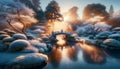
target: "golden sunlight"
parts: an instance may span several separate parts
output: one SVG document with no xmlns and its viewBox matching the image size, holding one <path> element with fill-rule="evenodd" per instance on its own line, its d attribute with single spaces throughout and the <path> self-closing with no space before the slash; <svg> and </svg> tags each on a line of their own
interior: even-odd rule
<svg viewBox="0 0 120 69">
<path fill-rule="evenodd" d="M 53 31 L 56 32 L 54 31 L 59 31 L 64 30 L 62 31 L 67 31 L 67 24 L 63 22 L 57 22 L 59 21 L 55 22 L 54 21 Z"/>
<path fill-rule="evenodd" d="M 66 45 L 66 36 L 64 35 L 57 35 L 56 39 L 58 40 L 57 43 L 59 46 L 63 46 Z"/>
<path fill-rule="evenodd" d="M 105 18 L 101 16 L 94 16 L 94 17 L 89 19 L 88 21 L 93 22 L 101 22 L 102 18 L 103 19 Z"/>
</svg>

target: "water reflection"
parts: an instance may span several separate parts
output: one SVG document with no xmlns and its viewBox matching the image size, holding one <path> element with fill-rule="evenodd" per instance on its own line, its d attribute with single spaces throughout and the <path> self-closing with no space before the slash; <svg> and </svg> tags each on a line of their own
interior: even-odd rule
<svg viewBox="0 0 120 69">
<path fill-rule="evenodd" d="M 82 48 L 83 52 L 83 56 L 85 61 L 89 63 L 102 64 L 104 64 L 106 61 L 106 56 L 103 50 L 100 49 L 92 45 L 89 45 L 85 43 L 81 44 L 80 42 L 80 47 Z"/>
<path fill-rule="evenodd" d="M 62 59 L 62 53 L 60 49 L 55 49 L 57 48 L 53 47 L 52 52 L 48 55 L 49 59 L 49 61 L 55 68 L 59 66 L 60 62 Z"/>
<path fill-rule="evenodd" d="M 69 59 L 73 61 L 77 61 L 78 59 L 78 57 L 77 56 L 79 51 L 77 51 L 79 50 L 75 48 L 77 47 L 69 47 L 67 52 L 68 56 Z"/>
<path fill-rule="evenodd" d="M 49 55 L 49 61 L 48 65 L 43 69 L 64 69 L 62 68 L 67 69 L 80 69 L 80 68 L 84 69 L 88 69 L 90 67 L 95 67 L 93 68 L 97 67 L 99 69 L 103 68 L 107 69 L 111 69 L 111 67 L 115 67 L 113 68 L 118 67 L 115 69 L 119 69 L 120 68 L 119 63 L 120 65 L 119 61 L 120 63 L 120 51 L 118 50 L 115 51 L 111 50 L 101 49 L 96 47 L 96 46 L 85 44 L 87 43 L 79 43 L 77 47 L 77 45 L 73 47 L 68 47 L 62 50 L 62 49 L 53 48 L 53 50 Z M 97 65 L 102 65 L 102 67 L 100 66 L 94 66 Z M 80 56 L 80 51 L 83 54 L 81 55 Z M 96 64 L 94 65 L 88 65 L 90 64 Z M 67 66 L 66 63 L 68 64 L 68 67 Z M 64 60 L 62 63 L 63 58 Z M 66 67 L 68 68 L 66 68 L 64 67 Z M 78 57 L 79 56 L 81 57 Z M 84 59 L 81 59 L 82 58 Z M 109 64 L 106 64 L 107 63 Z M 112 64 L 113 63 L 115 64 Z M 79 65 L 80 64 L 82 65 Z M 74 68 L 71 68 L 72 67 Z"/>
</svg>

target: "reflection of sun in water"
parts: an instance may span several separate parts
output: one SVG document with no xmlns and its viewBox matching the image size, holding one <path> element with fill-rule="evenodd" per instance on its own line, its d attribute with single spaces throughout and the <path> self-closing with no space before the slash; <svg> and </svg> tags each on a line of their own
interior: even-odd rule
<svg viewBox="0 0 120 69">
<path fill-rule="evenodd" d="M 68 52 L 69 52 L 67 48 L 63 48 L 65 49 L 61 50 L 62 56 L 62 61 L 60 61 L 66 64 L 67 62 L 67 64 L 70 63 L 70 60 L 68 56 Z"/>
</svg>

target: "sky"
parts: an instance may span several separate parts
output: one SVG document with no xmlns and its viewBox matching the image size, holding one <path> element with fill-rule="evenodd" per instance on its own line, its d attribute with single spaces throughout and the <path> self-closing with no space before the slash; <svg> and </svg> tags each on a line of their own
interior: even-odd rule
<svg viewBox="0 0 120 69">
<path fill-rule="evenodd" d="M 81 18 L 82 16 L 83 10 L 86 5 L 89 4 L 96 3 L 100 3 L 106 6 L 107 12 L 112 4 L 113 6 L 115 11 L 116 11 L 120 10 L 120 0 L 54 0 L 58 2 L 62 12 L 64 12 L 68 11 L 71 7 L 76 6 L 79 8 L 78 13 Z M 41 0 L 41 6 L 44 11 L 45 9 L 45 7 L 49 4 L 47 3 L 51 3 L 49 2 L 53 0 Z"/>
</svg>

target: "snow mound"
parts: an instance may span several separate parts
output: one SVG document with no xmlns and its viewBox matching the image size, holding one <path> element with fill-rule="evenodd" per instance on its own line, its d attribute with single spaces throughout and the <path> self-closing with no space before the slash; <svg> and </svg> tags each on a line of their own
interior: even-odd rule
<svg viewBox="0 0 120 69">
<path fill-rule="evenodd" d="M 109 35 L 108 38 L 119 40 L 120 40 L 120 34 L 111 34 L 113 35 Z"/>
<path fill-rule="evenodd" d="M 23 39 L 27 40 L 27 37 L 23 34 L 15 34 L 14 33 L 13 38 L 18 39 Z"/>
<path fill-rule="evenodd" d="M 22 69 L 20 68 L 25 69 L 32 68 L 37 68 L 38 69 L 39 68 L 40 69 L 44 67 L 47 63 L 48 59 L 47 56 L 39 53 L 31 53 L 33 54 L 21 55 L 19 56 L 7 63 L 9 64 L 6 64 L 12 67 L 16 67 L 14 66 L 19 67 L 19 69 Z"/>
<path fill-rule="evenodd" d="M 0 34 L 0 40 L 4 39 L 5 38 L 10 37 L 10 36 L 6 34 L 2 34 L 1 36 Z"/>
<path fill-rule="evenodd" d="M 102 43 L 105 45 L 115 47 L 119 47 L 120 49 L 120 41 L 113 39 L 107 39 Z"/>
<path fill-rule="evenodd" d="M 120 31 L 120 27 L 115 27 L 117 28 L 112 29 L 112 31 Z"/>
<path fill-rule="evenodd" d="M 36 43 L 32 46 L 34 46 L 39 49 L 40 54 L 41 53 L 44 53 L 48 51 L 47 45 L 44 43 Z"/>
<path fill-rule="evenodd" d="M 18 52 L 23 50 L 27 47 L 31 45 L 30 44 L 27 40 L 16 40 L 14 41 L 10 44 L 10 45 L 8 49 L 9 52 Z"/>
<path fill-rule="evenodd" d="M 108 38 L 108 36 L 112 34 L 111 32 L 107 31 L 103 32 L 102 32 L 98 34 L 97 34 L 95 38 L 100 39 L 104 39 Z"/>
<path fill-rule="evenodd" d="M 10 37 L 8 38 L 4 38 L 2 41 L 3 44 L 8 45 L 15 40 L 14 38 Z"/>
</svg>

